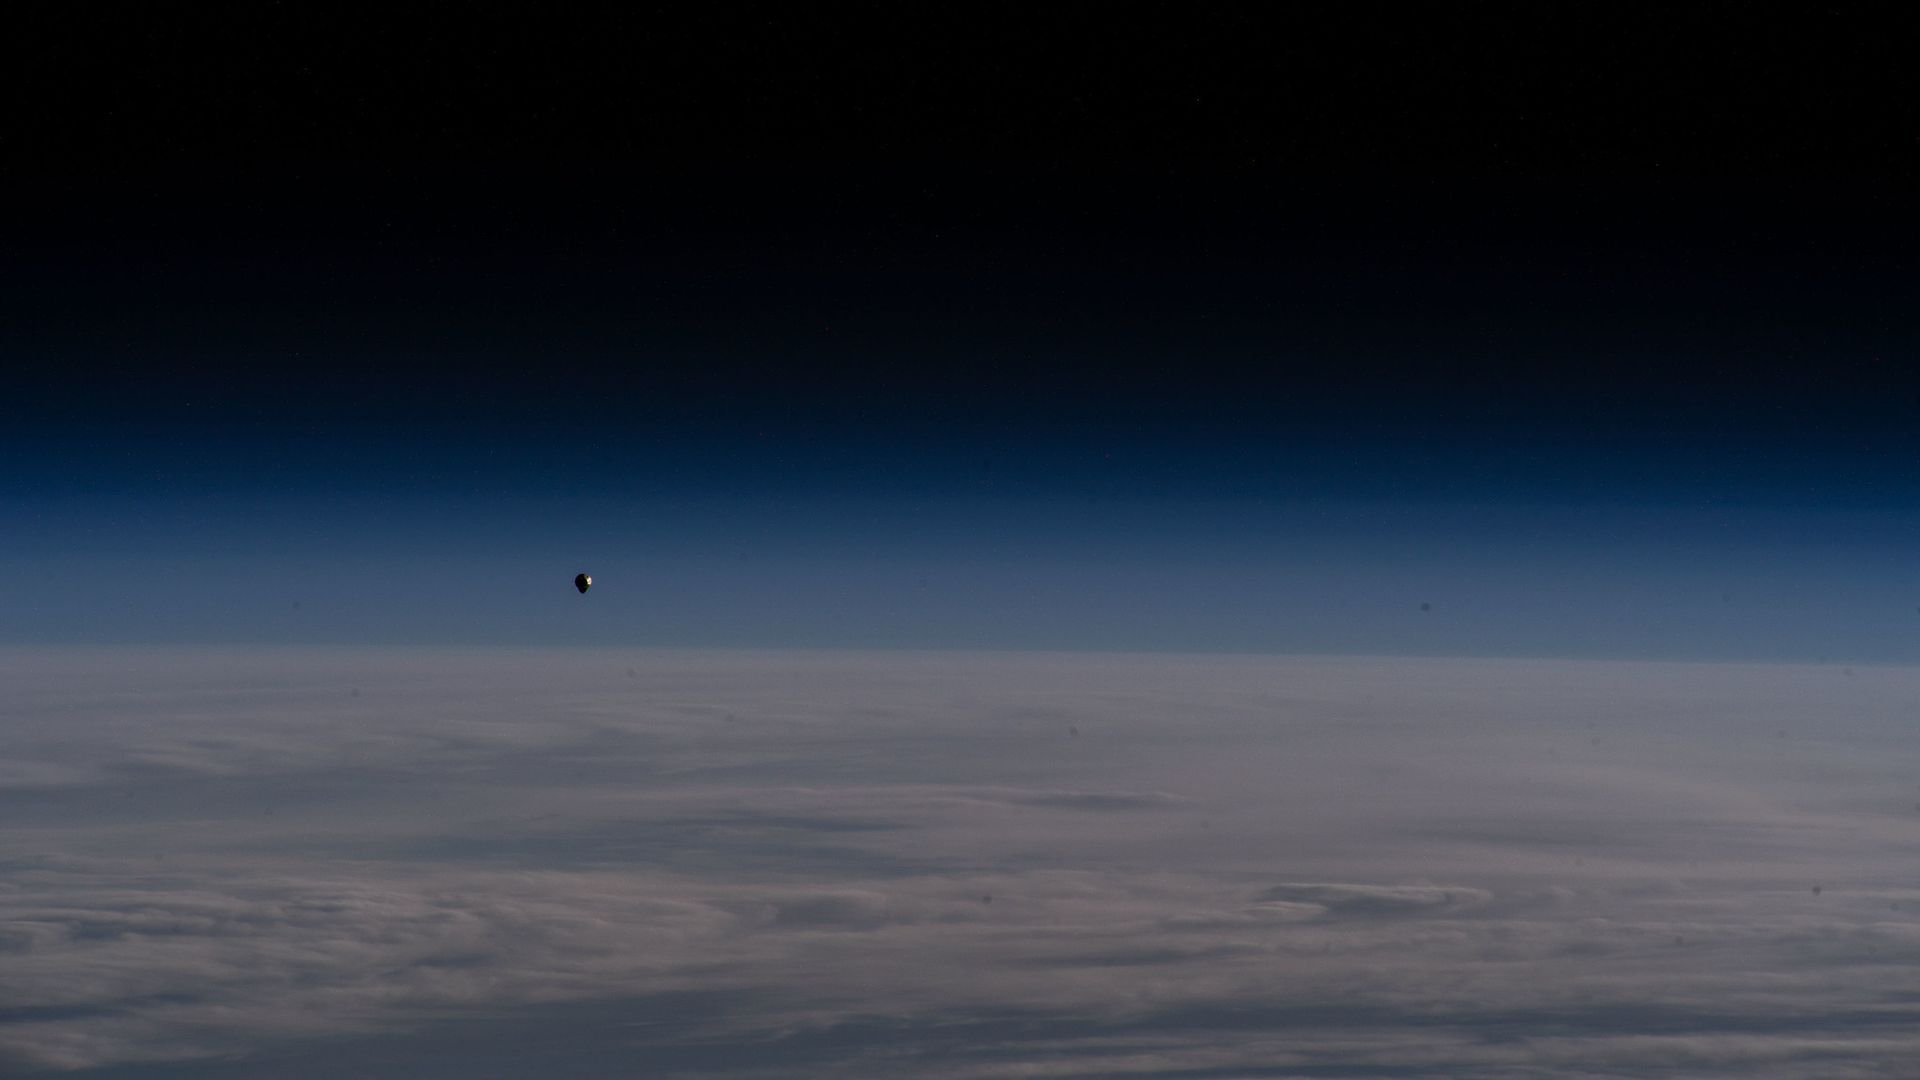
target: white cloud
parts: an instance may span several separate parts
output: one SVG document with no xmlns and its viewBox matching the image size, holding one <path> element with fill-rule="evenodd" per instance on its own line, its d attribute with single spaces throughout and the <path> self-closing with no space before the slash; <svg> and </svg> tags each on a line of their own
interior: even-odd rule
<svg viewBox="0 0 1920 1080">
<path fill-rule="evenodd" d="M 811 654 L 198 652 L 75 650 L 0 653 L 0 1066 L 54 1070 L 179 1061 L 214 1075 L 305 1046 L 347 1058 L 431 1045 L 447 1071 L 564 1030 L 570 1047 L 652 1055 L 666 1075 L 1082 1075 L 1274 1067 L 1449 1074 L 1872 1075 L 1875 1064 L 1920 1057 L 1920 893 L 1898 868 L 1911 863 L 1920 744 L 1896 723 L 1920 675 L 1872 668 L 1840 684 L 1818 668 L 1279 659 Z"/>
</svg>

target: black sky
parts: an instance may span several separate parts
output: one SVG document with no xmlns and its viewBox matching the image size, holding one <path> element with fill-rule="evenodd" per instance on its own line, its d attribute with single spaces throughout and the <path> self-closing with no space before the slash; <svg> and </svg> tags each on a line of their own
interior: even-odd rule
<svg viewBox="0 0 1920 1080">
<path fill-rule="evenodd" d="M 162 14 L 39 9 L 11 17 L 1 338 L 13 373 L 13 442 L 30 454 L 74 442 L 220 455 L 253 443 L 557 444 L 616 435 L 779 432 L 788 443 L 936 444 L 953 431 L 1021 440 L 1397 441 L 1429 447 L 1555 444 L 1605 450 L 1730 444 L 1851 454 L 1909 439 L 1915 90 L 1889 23 L 1865 6 L 1765 16 L 1739 5 L 1467 5 L 1287 11 L 1207 4 L 1124 15 L 1108 6 L 654 6 L 611 15 L 427 4 L 375 15 L 311 6 L 218 5 Z"/>
<path fill-rule="evenodd" d="M 933 165 L 1179 176 L 1199 172 L 1492 176 L 1809 175 L 1902 172 L 1910 167 L 1912 82 L 1899 36 L 1873 5 L 1808 6 L 1780 15 L 1729 3 L 1647 6 L 1596 4 L 1347 5 L 1276 12 L 1256 5 L 1181 5 L 1124 15 L 1102 4 L 898 6 L 854 3 L 809 12 L 780 5 L 646 5 L 624 13 L 550 13 L 515 5 L 403 5 L 378 17 L 311 5 L 214 5 L 149 17 L 37 9 L 14 17 L 8 69 L 21 95 L 9 141 L 31 156 L 130 166 L 358 163 L 395 171 L 426 161 L 514 165 L 546 175 L 553 164 L 613 163 L 649 172 L 697 173 L 717 164 L 760 167 Z"/>
</svg>

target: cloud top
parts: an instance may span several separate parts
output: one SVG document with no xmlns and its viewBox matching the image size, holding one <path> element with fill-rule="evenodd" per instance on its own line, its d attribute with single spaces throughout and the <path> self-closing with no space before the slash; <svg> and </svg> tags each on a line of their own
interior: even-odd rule
<svg viewBox="0 0 1920 1080">
<path fill-rule="evenodd" d="M 1336 659 L 860 654 L 10 650 L 0 664 L 0 1068 L 109 1077 L 386 1074 L 461 1076 L 491 1067 L 585 1076 L 640 1057 L 680 1076 L 1482 1075 L 1867 1076 L 1920 1056 L 1920 894 L 1896 868 L 1911 860 L 1920 754 L 1906 718 L 1920 675 L 1906 670 L 1711 666 Z"/>
</svg>

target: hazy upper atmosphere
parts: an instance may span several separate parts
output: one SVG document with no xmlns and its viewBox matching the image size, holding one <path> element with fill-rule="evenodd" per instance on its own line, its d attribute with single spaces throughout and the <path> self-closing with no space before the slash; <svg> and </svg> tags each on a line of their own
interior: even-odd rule
<svg viewBox="0 0 1920 1080">
<path fill-rule="evenodd" d="M 313 185 L 255 193 L 232 180 L 162 181 L 154 203 L 97 205 L 84 189 L 50 194 L 9 230 L 0 339 L 13 366 L 0 476 L 0 640 L 29 643 L 444 644 L 1041 648 L 1892 661 L 1920 660 L 1920 598 L 1909 588 L 1920 527 L 1920 441 L 1911 422 L 1909 230 L 1867 191 L 1803 205 L 1779 191 L 1601 191 L 1561 181 L 1352 192 L 1323 183 L 1176 185 L 1136 179 L 1086 191 L 1065 182 L 879 172 L 798 180 L 537 184 L 505 178 Z M 603 585 L 585 606 L 564 585 L 584 569 Z"/>
</svg>

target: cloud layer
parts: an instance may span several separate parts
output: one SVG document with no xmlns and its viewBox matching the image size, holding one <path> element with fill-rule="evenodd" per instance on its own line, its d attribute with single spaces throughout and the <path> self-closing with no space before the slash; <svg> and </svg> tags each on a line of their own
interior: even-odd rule
<svg viewBox="0 0 1920 1080">
<path fill-rule="evenodd" d="M 1065 1076 L 1893 1076 L 1920 1055 L 1920 738 L 1907 713 L 1920 677 L 1909 669 L 1287 658 L 797 653 L 74 650 L 0 652 L 0 1070 L 122 1077 L 392 1075 Z"/>
</svg>

